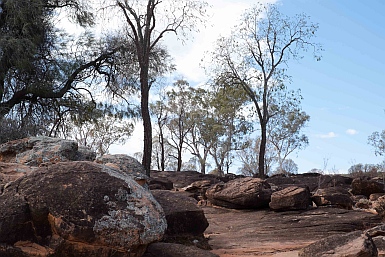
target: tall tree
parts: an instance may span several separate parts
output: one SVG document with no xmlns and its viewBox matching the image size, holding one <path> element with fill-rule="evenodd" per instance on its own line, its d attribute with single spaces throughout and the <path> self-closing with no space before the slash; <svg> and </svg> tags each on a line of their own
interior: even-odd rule
<svg viewBox="0 0 385 257">
<path fill-rule="evenodd" d="M 57 26 L 57 19 L 59 15 L 69 17 L 69 21 L 89 29 L 94 23 L 94 17 L 87 1 L 79 0 L 30 0 L 5 0 L 0 3 L 1 7 L 0 16 L 0 120 L 6 121 L 19 131 L 26 131 L 17 136 L 44 135 L 58 135 L 59 131 L 64 129 L 69 116 L 94 110 L 97 106 L 94 97 L 91 86 L 99 85 L 108 86 L 112 80 L 119 51 L 129 52 L 127 47 L 122 45 L 111 45 L 106 41 L 97 40 L 89 33 L 82 33 L 77 39 L 71 36 Z M 8 137 L 1 140 L 8 140 L 14 138 Z"/>
<path fill-rule="evenodd" d="M 158 170 L 163 171 L 165 170 L 166 158 L 166 140 L 167 142 L 166 133 L 166 127 L 168 116 L 168 112 L 167 107 L 165 103 L 166 99 L 166 95 L 161 93 L 160 95 L 161 99 L 150 105 L 152 112 L 153 116 L 155 116 L 156 127 L 155 128 L 156 134 L 156 138 L 155 142 L 156 146 L 156 155 L 157 166 Z"/>
<path fill-rule="evenodd" d="M 290 59 L 299 59 L 302 57 L 301 53 L 309 49 L 313 50 L 316 57 L 321 47 L 312 41 L 318 28 L 316 24 L 311 23 L 306 15 L 302 14 L 293 17 L 289 17 L 281 13 L 275 5 L 264 5 L 260 4 L 246 11 L 242 17 L 240 24 L 236 26 L 232 33 L 229 37 L 219 39 L 217 43 L 217 49 L 213 52 L 211 63 L 213 67 L 214 76 L 235 85 L 242 87 L 250 98 L 254 105 L 260 125 L 261 139 L 259 154 L 259 176 L 263 177 L 265 173 L 264 157 L 266 149 L 267 137 L 267 125 L 270 119 L 278 113 L 270 104 L 274 90 L 279 90 L 283 82 L 288 79 L 286 71 Z"/>
<path fill-rule="evenodd" d="M 284 172 L 284 174 L 296 174 L 298 171 L 298 167 L 296 163 L 291 159 L 285 159 L 282 164 L 279 170 L 280 173 Z"/>
<path fill-rule="evenodd" d="M 71 114 L 66 121 L 65 129 L 58 135 L 62 137 L 76 140 L 81 145 L 90 148 L 95 151 L 98 156 L 101 156 L 109 152 L 109 148 L 112 144 L 125 143 L 133 132 L 134 126 L 133 122 L 128 117 L 130 116 L 123 112 L 114 110 L 112 106 L 99 108 L 94 108 L 91 105 L 91 110 L 84 112 Z"/>
<path fill-rule="evenodd" d="M 189 151 L 195 158 L 198 162 L 200 167 L 200 171 L 203 175 L 206 173 L 207 159 L 209 155 L 209 152 L 214 142 L 218 137 L 219 131 L 224 129 L 218 124 L 213 112 L 211 103 L 212 99 L 212 93 L 202 88 L 189 88 L 188 92 L 186 92 L 188 97 L 188 102 L 187 104 L 189 112 L 186 116 L 187 122 L 189 129 L 188 135 L 186 139 L 186 144 Z"/>
<path fill-rule="evenodd" d="M 246 176 L 256 176 L 258 173 L 259 164 L 259 160 L 258 156 L 259 156 L 260 145 L 261 141 L 260 138 L 254 139 L 249 138 L 245 147 L 237 152 L 238 158 L 241 164 L 239 171 L 242 174 Z M 273 170 L 272 170 L 277 161 L 276 155 L 276 151 L 273 145 L 268 141 L 266 147 L 265 158 L 264 162 L 266 174 L 270 174 Z"/>
<path fill-rule="evenodd" d="M 245 143 L 244 136 L 252 131 L 252 125 L 246 117 L 247 110 L 243 108 L 249 103 L 248 98 L 244 91 L 241 87 L 232 87 L 228 85 L 224 85 L 218 82 L 221 85 L 216 85 L 211 102 L 217 127 L 219 127 L 216 134 L 211 148 L 210 149 L 210 153 L 214 160 L 216 165 L 216 169 L 219 175 L 224 175 L 225 171 L 228 173 L 234 156 L 235 151 L 243 149 Z"/>
<path fill-rule="evenodd" d="M 92 67 L 96 67 L 98 63 L 103 62 L 106 58 L 105 53 L 83 63 L 72 63 L 63 59 L 64 48 L 62 39 L 54 26 L 53 20 L 57 9 L 67 9 L 79 24 L 86 26 L 93 24 L 92 12 L 86 11 L 87 6 L 81 1 L 60 1 L 38 0 L 29 1 L 21 0 L 6 0 L 1 2 L 0 25 L 0 118 L 11 112 L 13 107 L 21 103 L 28 103 L 33 104 L 42 99 L 58 99 L 62 97 L 69 91 L 74 89 L 75 82 L 79 80 L 80 73 Z"/>
<path fill-rule="evenodd" d="M 281 170 L 284 174 L 285 170 L 283 166 L 287 157 L 295 151 L 305 148 L 308 144 L 308 138 L 305 134 L 301 134 L 301 131 L 306 125 L 311 117 L 301 110 L 300 104 L 302 98 L 299 92 L 291 91 L 278 91 L 279 94 L 274 99 L 277 103 L 275 108 L 279 109 L 276 115 L 272 117 L 267 125 L 268 140 L 275 148 L 277 152 L 277 158 L 279 166 L 277 171 Z"/>
<path fill-rule="evenodd" d="M 150 175 L 152 144 L 152 132 L 151 119 L 149 109 L 149 91 L 154 81 L 150 79 L 149 74 L 151 69 L 150 64 L 150 55 L 154 48 L 160 44 L 162 38 L 169 32 L 174 33 L 181 32 L 182 36 L 186 36 L 188 32 L 195 28 L 196 24 L 201 21 L 205 15 L 206 3 L 198 0 L 186 0 L 178 1 L 164 0 L 166 1 L 154 0 L 143 1 L 137 0 L 113 0 L 123 13 L 128 29 L 128 35 L 136 47 L 137 62 L 140 70 L 141 114 L 143 120 L 144 134 L 143 158 L 142 163 L 146 169 L 147 175 Z"/>
<path fill-rule="evenodd" d="M 368 143 L 372 146 L 374 147 L 375 153 L 376 155 L 383 156 L 385 155 L 385 131 L 384 129 L 381 133 L 379 132 L 373 132 L 368 138 Z"/>
<path fill-rule="evenodd" d="M 170 133 L 170 138 L 168 142 L 171 147 L 175 149 L 176 153 L 173 157 L 177 160 L 177 166 L 176 171 L 181 171 L 182 165 L 183 160 L 182 159 L 185 148 L 187 137 L 191 129 L 187 116 L 188 116 L 190 112 L 189 106 L 190 97 L 189 95 L 190 87 L 187 81 L 183 80 L 179 80 L 174 83 L 175 88 L 168 92 L 167 91 L 168 100 L 167 109 L 168 107 L 169 116 L 167 120 L 167 127 Z"/>
</svg>

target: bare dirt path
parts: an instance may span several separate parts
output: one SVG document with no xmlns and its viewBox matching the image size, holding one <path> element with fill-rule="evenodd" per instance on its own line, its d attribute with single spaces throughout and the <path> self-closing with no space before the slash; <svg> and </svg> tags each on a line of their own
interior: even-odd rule
<svg viewBox="0 0 385 257">
<path fill-rule="evenodd" d="M 360 211 L 346 210 L 334 208 L 321 208 L 304 211 L 276 212 L 268 210 L 236 210 L 214 207 L 203 207 L 206 216 L 210 225 L 205 231 L 205 235 L 210 238 L 209 243 L 213 249 L 212 252 L 217 254 L 221 257 L 248 257 L 252 256 L 267 257 L 290 257 L 298 256 L 298 250 L 306 246 L 315 241 L 333 234 L 344 233 L 356 230 L 361 230 L 369 228 L 381 223 L 381 219 L 375 214 Z"/>
</svg>

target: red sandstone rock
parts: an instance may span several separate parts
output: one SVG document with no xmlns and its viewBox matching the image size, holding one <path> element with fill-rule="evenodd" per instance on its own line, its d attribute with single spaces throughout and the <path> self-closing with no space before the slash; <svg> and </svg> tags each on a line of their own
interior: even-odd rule
<svg viewBox="0 0 385 257">
<path fill-rule="evenodd" d="M 232 180 L 226 183 L 220 183 L 213 186 L 206 190 L 206 195 L 208 199 L 212 204 L 224 207 L 238 209 L 251 209 L 255 208 L 268 207 L 270 200 L 272 192 L 268 183 L 263 180 L 256 178 L 247 177 L 245 178 L 240 178 Z"/>
<path fill-rule="evenodd" d="M 305 187 L 291 186 L 281 190 L 273 193 L 271 197 L 271 201 L 269 205 L 271 209 L 276 211 L 299 210 L 303 210 L 308 209 L 311 204 L 310 193 L 309 188 Z"/>
<path fill-rule="evenodd" d="M 71 256 L 84 257 L 92 256 L 105 257 L 110 256 L 129 257 L 141 257 L 147 245 L 162 238 L 167 226 L 163 210 L 153 197 L 151 193 L 138 184 L 128 176 L 106 166 L 90 162 L 66 162 L 43 167 L 9 184 L 0 197 L 0 243 L 6 243 L 9 247 L 2 252 L 0 247 L 0 256 L 24 256 L 22 255 L 5 255 L 12 251 L 21 251 L 25 253 L 29 249 L 17 242 L 26 241 L 35 244 L 54 252 L 55 256 Z"/>
</svg>

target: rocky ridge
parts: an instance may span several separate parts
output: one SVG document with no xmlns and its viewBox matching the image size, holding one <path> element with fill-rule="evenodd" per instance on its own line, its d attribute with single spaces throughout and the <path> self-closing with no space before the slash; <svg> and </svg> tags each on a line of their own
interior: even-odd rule
<svg viewBox="0 0 385 257">
<path fill-rule="evenodd" d="M 263 180 L 233 175 L 222 177 L 201 174 L 197 172 L 152 172 L 151 179 L 144 175 L 144 169 L 135 159 L 125 155 L 107 155 L 96 159 L 93 152 L 79 146 L 73 141 L 42 137 L 23 139 L 0 145 L 0 256 L 110 256 L 135 257 L 167 256 L 171 257 L 186 256 L 298 256 L 346 256 L 385 256 L 385 228 L 381 226 L 385 211 L 384 185 L 381 180 L 312 174 L 301 174 L 293 176 L 276 176 Z"/>
</svg>

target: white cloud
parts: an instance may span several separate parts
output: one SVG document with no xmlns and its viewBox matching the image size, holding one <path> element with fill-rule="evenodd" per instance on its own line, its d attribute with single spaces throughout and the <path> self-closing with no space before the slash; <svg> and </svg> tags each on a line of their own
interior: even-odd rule
<svg viewBox="0 0 385 257">
<path fill-rule="evenodd" d="M 144 151 L 143 150 L 143 136 L 144 138 L 143 130 L 143 126 L 141 122 L 138 122 L 136 125 L 132 135 L 124 145 L 113 144 L 110 148 L 109 150 L 111 154 L 126 154 L 132 156 L 134 156 L 135 153 Z"/>
<path fill-rule="evenodd" d="M 248 8 L 253 6 L 256 1 L 246 0 L 241 1 L 225 0 L 212 0 L 207 2 L 213 7 L 208 11 L 211 13 L 211 17 L 205 25 L 198 26 L 199 32 L 194 34 L 183 44 L 177 40 L 174 34 L 166 35 L 164 44 L 167 46 L 171 55 L 174 59 L 178 73 L 188 80 L 192 80 L 197 82 L 206 81 L 206 76 L 204 70 L 200 67 L 201 61 L 205 56 L 206 53 L 214 50 L 216 40 L 221 36 L 228 36 L 233 28 L 239 21 L 243 12 Z M 263 0 L 264 3 L 274 3 L 278 0 Z"/>
<path fill-rule="evenodd" d="M 350 135 L 354 135 L 358 134 L 358 131 L 354 129 L 348 129 L 347 131 L 346 129 L 346 134 Z"/>
<path fill-rule="evenodd" d="M 334 138 L 338 136 L 337 134 L 333 132 L 330 132 L 326 134 L 317 134 L 316 136 L 319 138 L 327 139 L 330 138 Z"/>
</svg>

